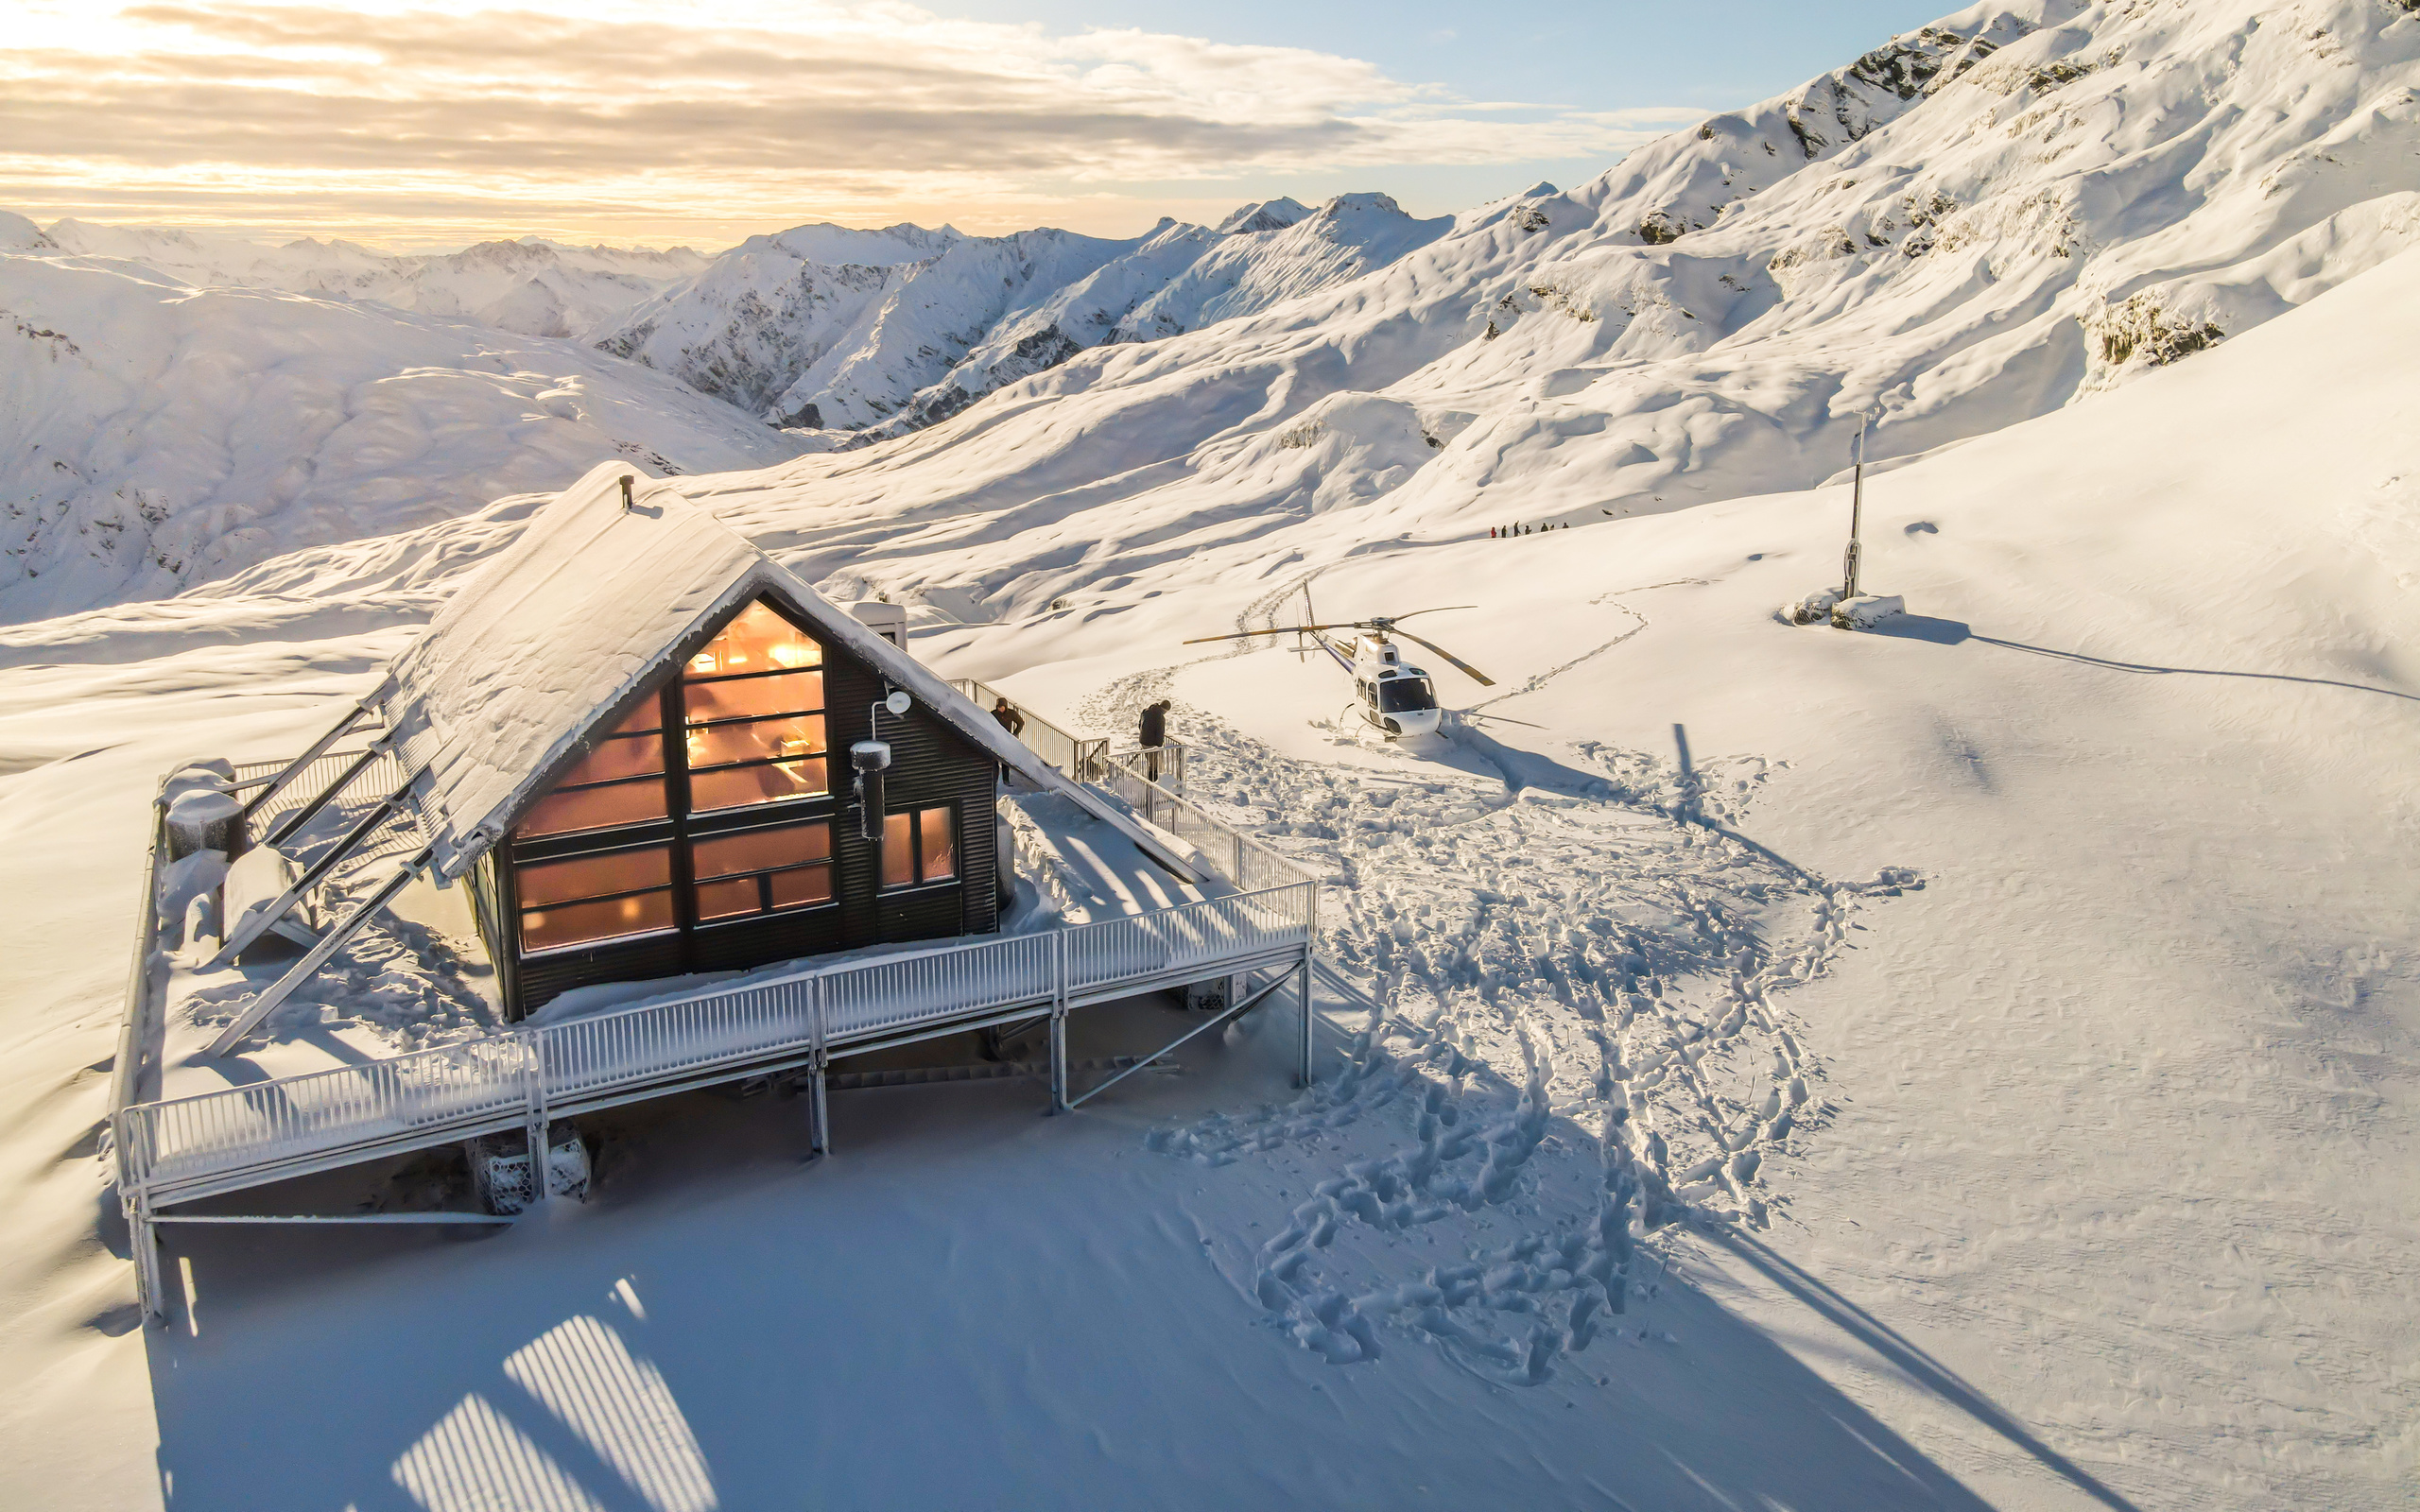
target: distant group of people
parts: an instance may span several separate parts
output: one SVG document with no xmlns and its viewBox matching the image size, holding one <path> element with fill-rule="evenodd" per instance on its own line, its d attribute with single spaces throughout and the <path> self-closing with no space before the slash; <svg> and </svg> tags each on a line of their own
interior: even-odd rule
<svg viewBox="0 0 2420 1512">
<path fill-rule="evenodd" d="M 1515 524 L 1506 527 L 1490 527 L 1490 539 L 1507 539 L 1533 534 L 1540 530 L 1569 529 L 1569 522 L 1560 524 Z"/>
</svg>

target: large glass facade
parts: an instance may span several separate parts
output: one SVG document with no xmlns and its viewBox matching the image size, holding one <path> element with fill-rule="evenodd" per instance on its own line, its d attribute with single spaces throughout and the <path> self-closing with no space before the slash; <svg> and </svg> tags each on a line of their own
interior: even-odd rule
<svg viewBox="0 0 2420 1512">
<path fill-rule="evenodd" d="M 681 694 L 692 812 L 711 812 L 829 793 L 821 646 L 760 602 L 751 606 L 691 661 L 683 673 Z"/>
<path fill-rule="evenodd" d="M 769 605 L 751 604 L 675 674 L 670 685 L 611 730 L 532 810 L 514 833 L 516 842 L 542 842 L 541 858 L 515 860 L 521 951 L 534 954 L 827 904 L 835 900 L 832 821 L 826 816 L 786 825 L 761 810 L 830 794 L 821 644 Z M 683 738 L 668 741 L 667 712 Z"/>
</svg>

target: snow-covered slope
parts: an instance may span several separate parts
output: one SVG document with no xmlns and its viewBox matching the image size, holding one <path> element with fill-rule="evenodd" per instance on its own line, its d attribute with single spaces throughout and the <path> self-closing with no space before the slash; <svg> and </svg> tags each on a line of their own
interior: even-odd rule
<svg viewBox="0 0 2420 1512">
<path fill-rule="evenodd" d="M 669 284 L 696 274 L 708 260 L 688 249 L 570 247 L 536 238 L 493 241 L 443 254 L 388 254 L 347 242 L 306 239 L 273 247 L 223 236 L 199 235 L 174 228 L 96 224 L 67 219 L 49 227 L 49 241 L 69 253 L 133 262 L 198 286 L 234 286 L 372 301 L 419 313 L 464 318 L 521 335 L 582 338 L 609 326 Z"/>
<path fill-rule="evenodd" d="M 1347 282 L 1436 238 L 1451 219 L 1413 220 L 1384 195 L 1345 195 L 1313 212 L 1288 198 L 1242 206 L 1214 230 L 1167 220 L 1136 241 L 1107 241 L 1043 229 L 992 239 L 903 225 L 873 232 L 821 224 L 749 240 L 689 283 L 666 291 L 598 340 L 604 349 L 654 366 L 787 426 L 835 431 L 822 444 L 847 447 L 915 430 L 950 416 L 1000 387 L 1106 342 L 1148 340 L 1262 308 L 1280 300 Z"/>
<path fill-rule="evenodd" d="M 306 741 L 406 636 L 338 620 L 347 601 L 290 558 L 279 584 L 0 632 L 0 868 L 44 883 L 0 912 L 1 1502 L 68 1507 L 258 1505 L 262 1443 L 311 1443 L 280 1465 L 287 1499 L 316 1506 L 778 1505 L 809 1481 L 835 1504 L 2357 1509 L 2406 1506 L 2418 1477 L 2411 1233 L 2420 1220 L 2420 256 L 2402 256 L 2192 360 L 1884 475 L 1868 485 L 1868 576 L 1914 616 L 1873 636 L 1780 623 L 1772 607 L 1837 571 L 1846 490 L 1747 498 L 1518 541 L 1367 541 L 1317 515 L 1254 539 L 1197 538 L 1064 610 L 925 632 L 920 654 L 1111 730 L 1163 696 L 1190 747 L 1189 783 L 1336 881 L 1321 905 L 1330 951 L 1396 1010 L 1390 1023 L 1332 1002 L 1320 1083 L 1284 1090 L 1290 1022 L 1258 1018 L 1058 1120 L 1028 1083 L 840 1091 L 838 1156 L 802 1170 L 797 1105 L 686 1101 L 604 1126 L 593 1200 L 479 1246 L 349 1233 L 177 1231 L 169 1331 L 134 1333 L 95 1153 L 127 938 L 128 858 L 159 771 L 199 751 L 250 759 Z M 1454 743 L 1417 750 L 1356 745 L 1336 674 L 1272 653 L 1178 644 L 1297 603 L 1305 581 L 1328 613 L 1477 607 L 1423 627 L 1498 679 L 1484 691 L 1443 673 Z M 466 524 L 354 547 L 461 578 Z M 1587 1273 L 1611 1233 L 1630 1236 L 1622 1307 Z M 373 584 L 356 613 L 414 611 Z"/>
<path fill-rule="evenodd" d="M 330 299 L 234 289 L 197 289 L 137 266 L 35 251 L 0 254 L 0 623 L 13 623 L 181 591 L 312 543 L 350 541 L 464 514 L 501 495 L 562 486 L 601 457 L 620 455 L 653 473 L 762 466 L 797 454 L 797 444 L 742 414 L 662 376 L 579 345 Z"/>
<path fill-rule="evenodd" d="M 1461 215 L 1448 234 L 1352 281 L 1155 342 L 1101 346 L 1005 387 L 941 425 L 865 450 L 806 459 L 730 504 L 820 558 L 976 618 L 1013 614 L 1216 541 L 1272 531 L 1322 510 L 1331 532 L 1356 541 L 1464 536 L 1515 521 L 1603 519 L 1819 481 L 1842 468 L 1858 417 L 1875 417 L 1874 457 L 1911 456 L 2058 407 L 2251 328 L 2420 238 L 2420 17 L 2368 0 L 2108 7 L 2033 0 L 1950 15 L 1791 94 L 1673 134 L 1576 190 L 1526 195 Z"/>
<path fill-rule="evenodd" d="M 1260 310 L 1288 299 L 1345 283 L 1425 246 L 1452 228 L 1452 216 L 1416 220 L 1383 194 L 1345 194 L 1267 235 L 1237 236 L 1222 242 L 1118 322 L 1112 340 L 1150 341 Z M 1238 211 L 1230 223 L 1256 224 L 1268 218 L 1267 207 L 1256 206 Z"/>
</svg>

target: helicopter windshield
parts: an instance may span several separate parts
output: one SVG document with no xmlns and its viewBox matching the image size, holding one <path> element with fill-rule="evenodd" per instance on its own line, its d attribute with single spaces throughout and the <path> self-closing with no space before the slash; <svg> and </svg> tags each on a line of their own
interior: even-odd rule
<svg viewBox="0 0 2420 1512">
<path fill-rule="evenodd" d="M 1438 707 L 1429 683 L 1423 678 L 1404 677 L 1379 680 L 1376 686 L 1378 711 L 1384 713 L 1411 713 L 1434 710 Z"/>
</svg>

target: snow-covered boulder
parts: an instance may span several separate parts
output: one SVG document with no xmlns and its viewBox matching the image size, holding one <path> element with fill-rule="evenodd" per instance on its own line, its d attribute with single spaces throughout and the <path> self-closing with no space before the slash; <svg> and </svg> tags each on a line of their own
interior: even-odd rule
<svg viewBox="0 0 2420 1512">
<path fill-rule="evenodd" d="M 1836 602 L 1830 610 L 1830 624 L 1836 627 L 1849 629 L 1868 629 L 1890 618 L 1904 613 L 1904 600 L 1898 595 L 1862 594 Z"/>
</svg>

